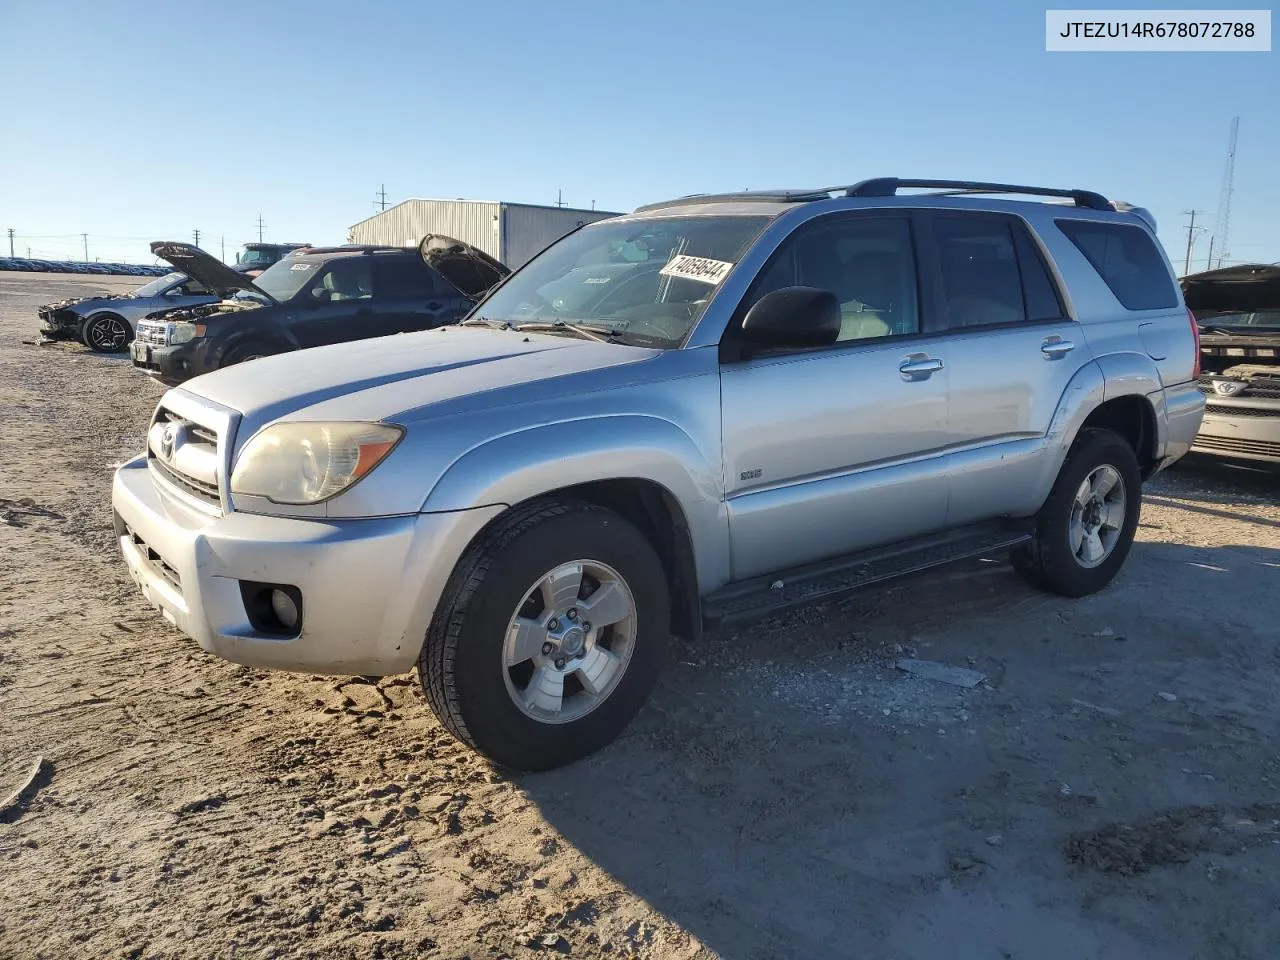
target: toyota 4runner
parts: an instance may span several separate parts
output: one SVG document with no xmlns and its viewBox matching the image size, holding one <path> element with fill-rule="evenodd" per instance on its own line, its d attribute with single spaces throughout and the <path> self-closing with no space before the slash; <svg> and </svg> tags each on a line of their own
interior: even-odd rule
<svg viewBox="0 0 1280 960">
<path fill-rule="evenodd" d="M 115 473 L 115 526 L 128 568 L 145 596 L 204 649 L 239 663 L 315 673 L 387 675 L 417 667 L 430 704 L 451 733 L 501 764 L 531 770 L 569 763 L 613 740 L 641 707 L 656 680 L 668 637 L 732 625 L 956 559 L 1009 550 L 1015 570 L 1039 587 L 1072 598 L 1104 588 L 1126 559 L 1138 524 L 1142 482 L 1186 453 L 1202 421 L 1196 330 L 1147 212 L 1087 191 L 962 182 L 881 179 L 830 189 L 684 197 L 583 227 L 558 241 L 492 290 L 459 326 L 272 357 L 198 377 L 161 398 L 144 452 Z"/>
</svg>

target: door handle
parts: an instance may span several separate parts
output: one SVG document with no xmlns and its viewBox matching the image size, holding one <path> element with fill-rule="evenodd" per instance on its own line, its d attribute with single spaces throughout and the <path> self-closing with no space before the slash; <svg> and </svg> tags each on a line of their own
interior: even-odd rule
<svg viewBox="0 0 1280 960">
<path fill-rule="evenodd" d="M 1047 360 L 1059 359 L 1074 349 L 1074 342 L 1055 336 L 1047 338 L 1043 341 L 1040 348 L 1042 353 Z"/>
<path fill-rule="evenodd" d="M 927 379 L 934 373 L 943 369 L 944 365 L 941 360 L 924 354 L 912 354 L 903 359 L 898 368 L 903 379 L 907 381 L 918 381 Z"/>
</svg>

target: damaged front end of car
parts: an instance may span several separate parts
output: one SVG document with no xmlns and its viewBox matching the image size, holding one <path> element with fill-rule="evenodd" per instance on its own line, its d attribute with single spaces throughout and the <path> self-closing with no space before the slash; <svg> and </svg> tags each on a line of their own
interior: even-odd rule
<svg viewBox="0 0 1280 960">
<path fill-rule="evenodd" d="M 1204 422 L 1191 450 L 1236 459 L 1280 463 L 1280 265 L 1242 265 L 1196 274 L 1182 279 L 1185 300 L 1200 328 L 1202 374 L 1200 384 L 1206 399 Z"/>
</svg>

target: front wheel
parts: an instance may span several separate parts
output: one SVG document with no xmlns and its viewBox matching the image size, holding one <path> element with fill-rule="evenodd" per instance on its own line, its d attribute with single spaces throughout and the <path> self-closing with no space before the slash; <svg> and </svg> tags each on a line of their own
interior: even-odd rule
<svg viewBox="0 0 1280 960">
<path fill-rule="evenodd" d="M 236 347 L 229 351 L 221 363 L 221 367 L 225 367 L 272 355 L 277 352 L 262 344 L 254 343 L 247 343 Z"/>
<path fill-rule="evenodd" d="M 1141 475 L 1134 451 L 1122 437 L 1110 430 L 1091 428 L 1083 430 L 1070 451 L 1051 492 L 1037 516 L 1032 542 L 1011 552 L 1011 561 L 1020 574 L 1035 586 L 1068 597 L 1082 597 L 1104 588 L 1117 574 L 1132 545 L 1141 510 Z"/>
<path fill-rule="evenodd" d="M 548 770 L 578 760 L 614 740 L 640 709 L 657 679 L 669 633 L 668 585 L 662 564 L 648 540 L 623 517 L 592 504 L 545 499 L 510 512 L 461 559 L 443 596 L 419 657 L 422 686 L 437 717 L 456 737 L 499 764 L 521 770 Z"/>
<path fill-rule="evenodd" d="M 122 351 L 132 338 L 133 333 L 127 321 L 115 314 L 100 314 L 90 318 L 84 323 L 81 333 L 82 340 L 88 347 L 96 352 L 112 353 Z"/>
</svg>

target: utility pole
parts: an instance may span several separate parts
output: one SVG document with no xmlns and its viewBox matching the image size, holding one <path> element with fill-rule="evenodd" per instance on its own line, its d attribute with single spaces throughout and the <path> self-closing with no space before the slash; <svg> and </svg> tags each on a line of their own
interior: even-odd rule
<svg viewBox="0 0 1280 960">
<path fill-rule="evenodd" d="M 562 199 L 562 190 L 558 189 L 558 193 L 556 206 L 559 208 L 563 208 L 565 204 Z"/>
<path fill-rule="evenodd" d="M 378 195 L 379 199 L 375 201 L 375 206 L 379 206 L 381 210 L 385 210 L 387 206 L 387 201 L 386 197 L 385 184 L 382 184 Z"/>
<path fill-rule="evenodd" d="M 264 223 L 261 213 L 258 218 L 257 223 L 259 238 L 259 243 L 263 242 Z"/>
<path fill-rule="evenodd" d="M 1195 225 L 1195 219 L 1198 213 L 1202 213 L 1202 211 L 1191 210 L 1182 212 L 1190 216 L 1190 222 L 1187 228 L 1187 244 L 1185 261 L 1184 266 L 1184 276 L 1190 272 L 1190 265 L 1194 239 Z"/>
<path fill-rule="evenodd" d="M 200 229 L 194 229 L 193 232 L 194 243 L 198 248 L 200 241 Z"/>
<path fill-rule="evenodd" d="M 591 208 L 590 208 L 593 212 L 595 209 L 595 201 L 591 199 Z"/>
<path fill-rule="evenodd" d="M 10 256 L 11 258 L 15 257 L 14 247 L 15 229 L 11 227 L 7 229 L 10 249 Z"/>
<path fill-rule="evenodd" d="M 82 236 L 84 244 L 84 262 L 89 262 L 89 257 L 87 241 L 87 233 L 82 233 Z"/>
<path fill-rule="evenodd" d="M 1215 237 L 1214 235 L 1211 235 L 1208 257 L 1206 264 L 1206 270 L 1212 269 L 1212 261 Z"/>
<path fill-rule="evenodd" d="M 225 246 L 225 235 L 222 235 L 220 239 L 221 241 L 221 258 L 225 264 L 226 261 Z"/>
</svg>

